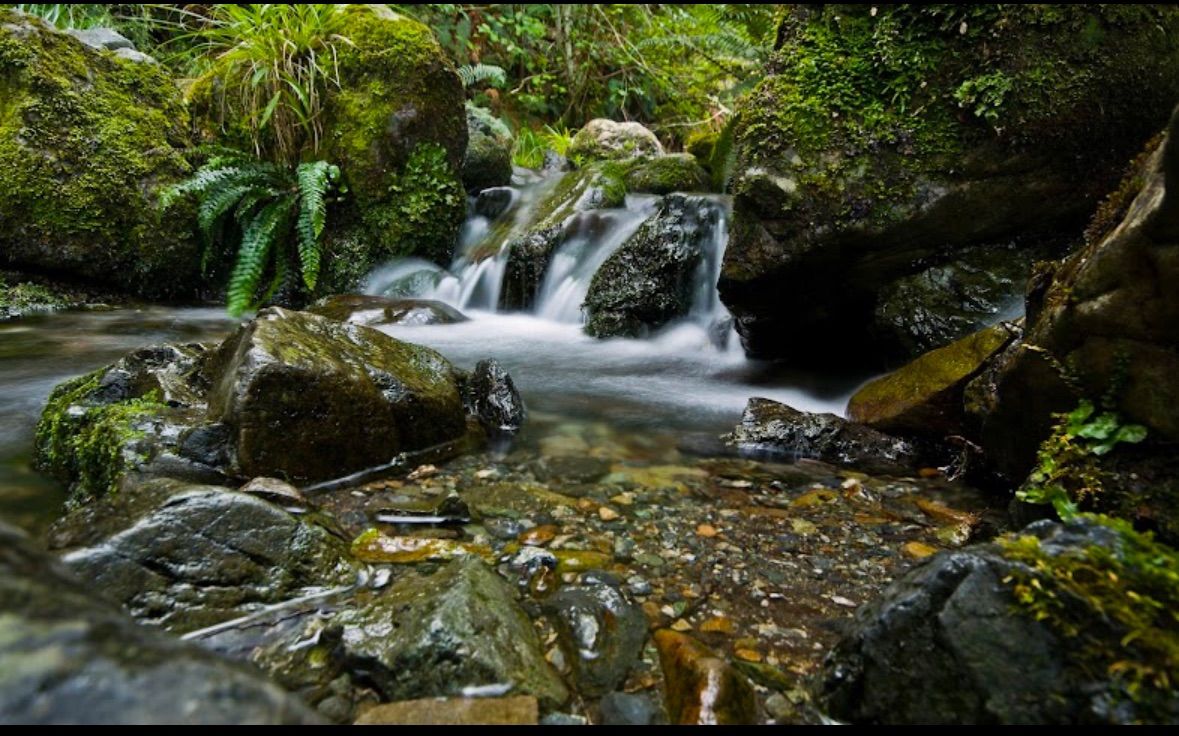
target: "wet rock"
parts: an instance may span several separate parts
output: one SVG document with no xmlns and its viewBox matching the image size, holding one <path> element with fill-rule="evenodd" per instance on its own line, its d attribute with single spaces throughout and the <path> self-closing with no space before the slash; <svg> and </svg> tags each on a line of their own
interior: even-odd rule
<svg viewBox="0 0 1179 736">
<path fill-rule="evenodd" d="M 924 299 L 919 308 L 897 300 L 901 280 L 944 265 L 956 271 L 957 254 L 971 245 L 991 248 L 1017 240 L 1021 250 L 1057 243 L 1062 233 L 1079 233 L 1087 216 L 1143 142 L 1162 126 L 1179 93 L 1179 79 L 1168 72 L 1179 57 L 1174 35 L 1154 43 L 1159 27 L 1179 30 L 1179 11 L 1124 18 L 1117 9 L 1062 6 L 1060 13 L 1006 8 L 970 20 L 958 34 L 944 34 L 940 19 L 912 6 L 823 6 L 785 11 L 769 75 L 740 104 L 733 124 L 733 221 L 719 286 L 750 356 L 813 365 L 865 360 L 866 348 L 897 336 L 891 323 L 883 331 L 873 315 L 884 300 L 926 324 L 953 324 L 960 305 Z M 876 43 L 911 57 L 888 70 L 865 67 L 855 98 L 831 104 L 825 71 Z M 937 78 L 924 78 L 923 98 L 932 104 L 914 107 L 893 97 L 890 88 L 919 68 L 938 68 Z M 1102 44 L 1132 50 L 1113 60 L 1083 51 L 1084 43 L 1066 29 L 1091 24 L 1108 29 Z M 1052 94 L 1042 96 L 1034 90 L 1042 69 L 1053 69 Z M 983 99 L 997 89 L 993 83 L 1003 86 L 1002 103 L 993 107 Z M 881 112 L 869 122 L 855 111 L 872 108 Z M 893 26 L 909 29 L 905 41 L 889 34 Z M 879 360 L 898 349 L 868 348 Z M 905 319 L 906 341 L 917 326 Z M 799 345 L 823 345 L 825 350 L 798 350 Z"/>
<path fill-rule="evenodd" d="M 463 398 L 468 412 L 476 417 L 485 430 L 493 434 L 518 432 L 526 418 L 526 410 L 522 399 L 507 371 L 495 360 L 487 359 L 479 362 L 464 384 Z"/>
<path fill-rule="evenodd" d="M 767 399 L 753 398 L 748 401 L 741 423 L 724 440 L 742 454 L 754 457 L 786 459 L 813 458 L 849 466 L 897 471 L 913 467 L 917 459 L 916 451 L 908 442 L 842 419 L 832 414 L 810 414 Z"/>
<path fill-rule="evenodd" d="M 596 337 L 641 336 L 687 314 L 692 305 L 700 270 L 707 267 L 712 250 L 708 245 L 723 217 L 721 206 L 708 198 L 678 195 L 665 197 L 654 216 L 650 218 L 604 263 L 591 280 L 584 307 L 587 314 L 586 332 Z"/>
<path fill-rule="evenodd" d="M 219 369 L 209 401 L 210 419 L 228 424 L 234 431 L 236 464 L 243 476 L 276 476 L 295 482 L 324 480 L 390 462 L 398 453 L 422 449 L 460 438 L 465 434 L 465 421 L 454 370 L 447 360 L 430 349 L 408 344 L 366 327 L 341 323 L 316 315 L 273 308 L 262 312 L 219 347 Z"/>
<path fill-rule="evenodd" d="M 69 29 L 65 32 L 77 39 L 87 46 L 99 50 L 115 51 L 121 49 L 134 49 L 134 44 L 128 39 L 113 29 L 96 27 L 83 29 Z"/>
<path fill-rule="evenodd" d="M 826 659 L 820 691 L 821 703 L 836 719 L 860 723 L 1029 724 L 1167 722 L 1179 714 L 1179 702 L 1173 692 L 1148 688 L 1131 697 L 1117 671 L 1136 666 L 1134 649 L 1123 645 L 1127 632 L 1105 602 L 1094 609 L 1077 592 L 1100 581 L 1106 570 L 1102 563 L 1082 562 L 1110 558 L 1119 562 L 1111 570 L 1130 587 L 1131 576 L 1144 574 L 1153 554 L 1141 556 L 1141 544 L 1114 528 L 1088 519 L 1061 525 L 1043 520 L 1025 529 L 1018 547 L 990 543 L 936 556 L 891 585 L 880 600 L 858 611 L 853 627 Z M 1015 585 L 1027 585 L 1027 600 L 1049 598 L 1055 611 L 1042 621 L 1016 597 Z M 1056 623 L 1077 627 L 1084 635 L 1062 637 Z M 1035 568 L 1011 550 L 1034 553 Z M 1079 561 L 1086 573 L 1069 573 Z M 1061 579 L 1075 584 L 1067 591 L 1060 588 Z"/>
<path fill-rule="evenodd" d="M 300 491 L 290 484 L 275 478 L 259 477 L 253 479 L 241 487 L 240 492 L 256 496 L 270 502 L 281 505 L 293 505 L 302 506 L 307 504 L 306 499 Z"/>
<path fill-rule="evenodd" d="M 456 309 L 444 303 L 432 300 L 410 299 L 398 299 L 386 297 L 354 294 L 325 296 L 305 311 L 339 321 L 368 326 L 393 325 L 406 325 L 410 326 L 448 324 L 466 321 L 467 317 Z"/>
<path fill-rule="evenodd" d="M 316 723 L 319 719 L 298 700 L 254 673 L 198 648 L 139 625 L 105 601 L 81 593 L 88 585 L 10 526 L 0 525 L 0 724 L 167 724 Z"/>
<path fill-rule="evenodd" d="M 538 700 L 530 695 L 504 698 L 432 698 L 383 704 L 367 710 L 356 720 L 356 725 L 466 725 L 470 726 L 487 725 L 538 725 Z"/>
<path fill-rule="evenodd" d="M 501 298 L 501 308 L 528 310 L 534 305 L 537 292 L 547 270 L 550 258 L 564 238 L 564 228 L 562 224 L 556 224 L 536 229 L 510 242 L 506 247 L 510 251 Z"/>
<path fill-rule="evenodd" d="M 187 631 L 231 618 L 257 606 L 296 597 L 308 589 L 353 584 L 357 568 L 348 560 L 346 543 L 317 524 L 253 496 L 218 487 L 192 486 L 174 481 L 159 480 L 152 483 L 158 504 L 107 538 L 63 555 L 63 562 L 100 592 L 123 605 L 135 618 L 175 631 Z"/>
<path fill-rule="evenodd" d="M 748 681 L 727 663 L 690 636 L 665 629 L 655 631 L 654 640 L 658 649 L 665 682 L 665 702 L 671 724 L 679 725 L 751 725 L 757 723 L 757 708 L 754 690 Z"/>
<path fill-rule="evenodd" d="M 894 356 L 901 359 L 911 359 L 965 337 L 995 323 L 1000 317 L 1021 315 L 1024 294 L 1037 252 L 1012 245 L 967 248 L 954 253 L 951 260 L 898 280 L 881 291 L 875 313 L 877 341 Z"/>
<path fill-rule="evenodd" d="M 602 159 L 623 159 L 658 156 L 664 154 L 662 146 L 654 134 L 639 123 L 631 122 L 618 123 L 608 119 L 599 118 L 590 121 L 577 132 L 570 144 L 567 154 L 571 160 L 585 162 Z"/>
<path fill-rule="evenodd" d="M 342 612 L 336 620 L 344 627 L 344 642 L 350 656 L 367 664 L 372 683 L 386 699 L 401 700 L 425 697 L 450 697 L 463 694 L 463 689 L 502 685 L 509 692 L 535 696 L 546 709 L 557 707 L 568 698 L 564 684 L 543 658 L 535 630 L 504 581 L 477 559 L 460 559 L 429 575 L 411 574 L 401 578 L 366 607 Z"/>
<path fill-rule="evenodd" d="M 409 536 L 388 536 L 374 529 L 370 529 L 359 536 L 353 541 L 351 549 L 353 556 L 362 562 L 392 564 L 411 564 L 426 561 L 445 561 L 457 558 L 478 557 L 491 561 L 494 557 L 491 549 L 481 545 L 449 539 Z"/>
<path fill-rule="evenodd" d="M 512 175 L 511 151 L 513 138 L 508 127 L 488 110 L 476 106 L 468 102 L 466 106 L 466 116 L 468 132 L 468 143 L 462 167 L 462 181 L 468 192 L 479 192 L 491 187 L 500 187 L 510 184 Z"/>
<path fill-rule="evenodd" d="M 493 221 L 509 209 L 515 197 L 515 190 L 509 187 L 493 187 L 482 190 L 475 199 L 474 212 Z"/>
<path fill-rule="evenodd" d="M 964 433 L 965 412 L 963 404 L 965 386 L 983 370 L 986 362 L 1015 339 L 1015 333 L 1003 325 L 996 325 L 926 354 L 891 373 L 866 384 L 850 399 L 847 411 L 850 420 L 884 432 L 941 436 Z"/>
<path fill-rule="evenodd" d="M 990 458 L 1012 479 L 1022 479 L 1033 464 L 1038 446 L 1050 434 L 1054 413 L 1071 411 L 1083 396 L 1097 399 L 1116 387 L 1116 407 L 1124 422 L 1145 425 L 1152 439 L 1179 442 L 1179 296 L 1171 286 L 1179 276 L 1179 264 L 1174 255 L 1179 239 L 1179 200 L 1170 186 L 1179 180 L 1179 110 L 1169 124 L 1163 144 L 1130 177 L 1141 185 L 1122 222 L 1107 236 L 1086 245 L 1053 270 L 1042 274 L 1043 283 L 1030 297 L 1029 318 L 1023 342 L 998 357 L 989 376 L 979 379 L 979 398 L 974 403 L 982 424 L 982 443 Z"/>
<path fill-rule="evenodd" d="M 580 585 L 564 587 L 546 599 L 543 608 L 554 620 L 560 639 L 561 646 L 572 669 L 572 676 L 577 690 L 584 696 L 601 696 L 619 687 L 638 660 L 647 636 L 647 622 L 641 608 L 628 599 L 618 585 L 601 579 Z"/>
<path fill-rule="evenodd" d="M 600 725 L 638 726 L 653 725 L 657 723 L 660 715 L 657 706 L 646 695 L 612 692 L 603 697 L 599 702 L 600 716 Z"/>
<path fill-rule="evenodd" d="M 543 481 L 553 480 L 568 483 L 594 483 L 610 472 L 611 464 L 608 460 L 582 455 L 569 455 L 567 456 L 544 456 L 535 464 L 535 471 L 539 479 Z"/>
<path fill-rule="evenodd" d="M 675 192 L 699 192 L 710 191 L 710 177 L 697 162 L 693 154 L 674 154 L 659 157 L 640 164 L 632 169 L 626 174 L 625 181 L 629 191 L 666 195 Z"/>
</svg>

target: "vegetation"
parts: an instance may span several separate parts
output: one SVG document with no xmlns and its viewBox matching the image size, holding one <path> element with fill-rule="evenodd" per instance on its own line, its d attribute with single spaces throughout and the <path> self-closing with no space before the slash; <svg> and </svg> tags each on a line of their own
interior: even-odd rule
<svg viewBox="0 0 1179 736">
<path fill-rule="evenodd" d="M 293 168 L 254 159 L 234 151 L 224 151 L 213 157 L 188 180 L 165 191 L 162 196 L 163 206 L 168 207 L 181 197 L 192 196 L 198 200 L 198 225 L 205 239 L 205 266 L 212 246 L 229 232 L 238 243 L 236 259 L 229 282 L 227 297 L 229 312 L 235 316 L 270 300 L 280 288 L 287 284 L 292 262 L 297 261 L 302 283 L 310 291 L 315 289 L 320 271 L 320 239 L 326 223 L 327 207 L 333 186 L 339 177 L 339 168 L 322 161 L 301 163 Z M 259 295 L 259 288 L 266 274 L 270 275 L 268 287 Z M 231 220 L 234 228 L 226 228 Z"/>
</svg>

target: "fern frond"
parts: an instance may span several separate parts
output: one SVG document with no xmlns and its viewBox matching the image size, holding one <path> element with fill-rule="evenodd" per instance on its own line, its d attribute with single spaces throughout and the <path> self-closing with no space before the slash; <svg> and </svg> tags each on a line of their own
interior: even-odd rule
<svg viewBox="0 0 1179 736">
<path fill-rule="evenodd" d="M 244 226 L 236 263 L 230 279 L 227 296 L 229 313 L 237 318 L 254 304 L 254 296 L 268 261 L 268 257 L 276 242 L 278 236 L 289 222 L 294 195 L 285 195 L 265 205 Z"/>
<path fill-rule="evenodd" d="M 495 87 L 503 87 L 506 83 L 506 71 L 501 67 L 494 65 L 480 63 L 473 65 L 463 65 L 457 70 L 464 87 L 468 87 L 481 82 L 488 82 Z"/>
<path fill-rule="evenodd" d="M 249 183 L 230 186 L 209 193 L 209 195 L 202 199 L 198 208 L 198 226 L 206 242 L 212 241 L 214 228 L 224 215 L 238 203 L 246 195 L 256 188 Z"/>
<path fill-rule="evenodd" d="M 298 237 L 298 253 L 302 268 L 303 280 L 308 289 L 314 289 L 317 282 L 320 263 L 319 240 L 326 222 L 326 195 L 332 183 L 339 175 L 339 168 L 322 161 L 299 164 L 295 173 L 299 191 L 298 214 L 296 229 Z"/>
</svg>

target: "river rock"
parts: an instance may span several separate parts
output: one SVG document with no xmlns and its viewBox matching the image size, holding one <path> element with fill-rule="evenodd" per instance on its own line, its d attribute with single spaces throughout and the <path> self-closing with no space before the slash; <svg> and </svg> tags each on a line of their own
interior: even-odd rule
<svg viewBox="0 0 1179 736">
<path fill-rule="evenodd" d="M 339 321 L 368 326 L 395 325 L 416 326 L 459 323 L 468 320 L 460 311 L 442 302 L 422 299 L 398 299 L 380 296 L 352 294 L 326 296 L 314 303 L 306 311 Z"/>
<path fill-rule="evenodd" d="M 883 431 L 901 434 L 945 436 L 965 433 L 964 391 L 967 384 L 984 369 L 986 362 L 1016 338 L 1018 329 L 997 325 L 956 341 L 949 345 L 930 352 L 891 373 L 870 382 L 858 390 L 848 404 L 847 413 L 849 420 Z"/>
<path fill-rule="evenodd" d="M 80 279 L 155 298 L 194 297 L 200 285 L 200 245 L 194 235 L 192 210 L 162 213 L 157 201 L 162 190 L 184 178 L 191 169 L 185 158 L 190 142 L 190 119 L 179 87 L 159 65 L 133 63 L 87 45 L 103 33 L 112 42 L 109 30 L 80 31 L 86 42 L 54 29 L 36 17 L 0 8 L 0 85 L 4 88 L 5 112 L 0 128 L 0 264 Z"/>
<path fill-rule="evenodd" d="M 1161 127 L 1179 95 L 1179 77 L 1171 72 L 1179 57 L 1179 9 L 1159 7 L 1127 15 L 1112 6 L 1020 6 L 993 8 L 961 22 L 917 6 L 797 6 L 784 13 L 768 75 L 740 104 L 734 117 L 733 220 L 719 285 L 749 356 L 803 363 L 864 361 L 866 344 L 881 362 L 902 349 L 893 328 L 873 320 L 882 298 L 894 301 L 900 280 L 959 260 L 963 248 L 1011 244 L 1035 249 L 1081 231 L 1098 198 L 1113 187 L 1125 162 Z M 912 311 L 945 322 L 955 313 L 928 300 Z M 849 70 L 847 59 L 875 59 Z M 1077 28 L 1101 29 L 1098 37 L 1074 32 Z M 798 350 L 800 344 L 826 346 L 825 350 Z"/>
<path fill-rule="evenodd" d="M 833 463 L 884 471 L 902 471 L 912 467 L 917 461 L 916 449 L 906 441 L 840 418 L 833 414 L 815 414 L 802 412 L 780 403 L 762 398 L 752 398 L 748 402 L 740 424 L 723 440 L 741 454 L 756 457 L 796 460 L 800 458 L 813 458 Z"/>
<path fill-rule="evenodd" d="M 752 684 L 726 662 L 690 636 L 667 629 L 655 631 L 654 638 L 665 680 L 665 701 L 670 722 L 675 725 L 751 725 L 758 723 L 756 699 Z"/>
<path fill-rule="evenodd" d="M 1179 224 L 1179 199 L 1167 185 L 1179 181 L 1179 110 L 1168 126 L 1164 143 L 1131 176 L 1140 186 L 1122 222 L 1105 237 L 1093 241 L 1064 261 L 1029 298 L 1029 320 L 1024 339 L 995 360 L 991 372 L 977 380 L 975 408 L 982 422 L 982 443 L 992 461 L 1012 478 L 1021 479 L 1033 463 L 1038 446 L 1051 430 L 1054 413 L 1073 410 L 1083 395 L 1095 400 L 1115 388 L 1116 407 L 1124 422 L 1145 425 L 1152 440 L 1179 441 L 1179 295 L 1171 285 L 1179 281 Z"/>
<path fill-rule="evenodd" d="M 299 724 L 319 722 L 315 715 L 296 699 L 253 672 L 162 633 L 139 626 L 125 614 L 98 597 L 80 592 L 90 583 L 73 576 L 64 566 L 37 548 L 19 531 L 0 523 L 0 724 L 241 724 L 246 723 Z"/>
<path fill-rule="evenodd" d="M 615 581 L 596 577 L 579 585 L 563 587 L 544 601 L 543 608 L 554 620 L 567 662 L 571 665 L 573 681 L 579 694 L 592 697 L 605 695 L 620 686 L 640 657 L 647 634 L 647 620 L 641 608 L 629 599 Z M 593 573 L 582 577 L 593 578 Z"/>
<path fill-rule="evenodd" d="M 1113 556 L 1127 588 L 1132 574 L 1151 574 L 1139 565 L 1152 563 L 1151 555 L 1135 557 L 1127 533 L 1088 519 L 1063 524 L 1037 522 L 1020 533 L 1031 541 L 1040 575 L 1001 544 L 990 543 L 936 556 L 891 585 L 880 600 L 858 610 L 854 625 L 825 660 L 819 695 L 821 704 L 834 718 L 857 723 L 1023 724 L 1106 723 L 1173 720 L 1179 712 L 1179 701 L 1173 691 L 1146 690 L 1131 698 L 1116 672 L 1119 665 L 1135 665 L 1134 652 L 1121 643 L 1127 632 L 1101 608 L 1093 610 L 1073 592 L 1061 591 L 1055 574 L 1068 574 L 1069 565 L 1092 554 Z M 1014 586 L 1033 577 L 1059 609 L 1042 622 L 1017 600 Z M 1080 636 L 1062 637 L 1053 623 L 1079 626 Z M 1079 573 L 1074 582 L 1092 586 L 1093 576 Z"/>
<path fill-rule="evenodd" d="M 391 461 L 398 453 L 422 449 L 464 437 L 465 421 L 454 369 L 441 355 L 429 349 L 405 343 L 368 327 L 342 323 L 312 314 L 273 308 L 262 312 L 219 347 L 217 372 L 209 402 L 210 419 L 228 424 L 233 432 L 237 467 L 245 477 L 271 476 L 297 482 L 329 479 Z"/>
<path fill-rule="evenodd" d="M 259 498 L 220 487 L 188 485 L 174 481 L 152 481 L 153 487 L 136 491 L 143 498 L 158 499 L 158 504 L 109 537 L 63 554 L 63 561 L 98 592 L 122 604 L 135 618 L 175 631 L 186 631 L 234 617 L 258 606 L 297 597 L 311 589 L 353 584 L 357 568 L 348 560 L 347 543 L 315 522 L 297 517 Z"/>
<path fill-rule="evenodd" d="M 642 225 L 599 269 L 591 281 L 584 307 L 587 314 L 586 332 L 596 337 L 638 337 L 663 326 L 673 319 L 687 315 L 691 307 L 700 270 L 707 267 L 711 255 L 710 242 L 724 218 L 720 205 L 710 199 L 676 194 L 663 199 L 657 212 Z"/>
<path fill-rule="evenodd" d="M 599 702 L 600 725 L 611 726 L 641 726 L 654 725 L 660 721 L 659 707 L 647 696 L 640 694 L 633 694 L 621 692 L 612 692 L 603 697 Z"/>
<path fill-rule="evenodd" d="M 696 157 L 689 153 L 660 156 L 638 164 L 626 173 L 625 182 L 629 191 L 665 195 L 675 192 L 705 192 L 711 190 L 709 174 L 697 163 Z"/>
<path fill-rule="evenodd" d="M 522 399 L 507 371 L 494 359 L 486 359 L 477 363 L 472 373 L 466 378 L 463 394 L 468 413 L 476 417 L 482 426 L 490 433 L 515 433 L 522 427 L 526 417 L 526 410 Z"/>
<path fill-rule="evenodd" d="M 493 220 L 506 212 L 511 206 L 515 198 L 515 190 L 506 186 L 498 186 L 482 189 L 475 199 L 474 209 L 475 213 L 483 217 Z"/>
<path fill-rule="evenodd" d="M 647 128 L 637 122 L 627 122 L 619 123 L 608 119 L 598 118 L 590 121 L 576 133 L 568 148 L 567 155 L 571 160 L 581 163 L 597 160 L 626 159 L 659 156 L 663 154 L 663 148 L 656 136 Z"/>
<path fill-rule="evenodd" d="M 111 28 L 94 27 L 83 29 L 67 29 L 65 32 L 77 39 L 87 46 L 93 49 L 115 51 L 121 49 L 134 49 L 134 44 L 124 36 Z"/>
<path fill-rule="evenodd" d="M 563 682 L 544 660 L 537 635 L 527 616 L 515 601 L 506 583 L 478 559 L 456 559 L 436 572 L 424 575 L 411 573 L 397 580 L 390 588 L 363 608 L 344 611 L 335 620 L 344 627 L 343 642 L 350 656 L 367 663 L 371 681 L 384 698 L 394 700 L 462 695 L 464 688 L 506 685 L 513 694 L 534 695 L 546 709 L 556 708 L 569 697 Z"/>
<path fill-rule="evenodd" d="M 476 106 L 468 102 L 466 106 L 466 115 L 468 134 L 468 143 L 462 167 L 462 180 L 468 192 L 476 193 L 491 187 L 502 187 L 511 183 L 512 171 L 511 151 L 513 142 L 511 131 L 487 109 Z"/>
</svg>

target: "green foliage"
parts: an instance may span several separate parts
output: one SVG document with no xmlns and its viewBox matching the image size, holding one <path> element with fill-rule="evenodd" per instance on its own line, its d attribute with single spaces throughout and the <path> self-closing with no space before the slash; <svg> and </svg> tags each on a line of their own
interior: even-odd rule
<svg viewBox="0 0 1179 736">
<path fill-rule="evenodd" d="M 966 80 L 953 93 L 960 107 L 970 108 L 974 115 L 995 126 L 999 120 L 1005 99 L 1012 90 L 1014 80 L 1003 71 L 999 70 Z"/>
<path fill-rule="evenodd" d="M 195 197 L 198 202 L 198 225 L 206 244 L 206 257 L 215 241 L 226 232 L 226 220 L 231 219 L 237 225 L 231 236 L 237 238 L 237 257 L 229 282 L 227 298 L 229 312 L 236 316 L 268 300 L 286 283 L 292 261 L 297 257 L 303 285 L 309 290 L 315 290 L 320 270 L 320 239 L 326 223 L 328 196 L 339 176 L 338 167 L 322 161 L 300 163 L 293 168 L 254 159 L 234 151 L 221 151 L 185 181 L 165 191 L 160 203 L 167 208 L 183 197 Z M 258 292 L 267 271 L 271 274 L 269 286 L 260 297 Z"/>
<path fill-rule="evenodd" d="M 1117 413 L 1108 410 L 1098 413 L 1092 401 L 1082 400 L 1074 411 L 1057 415 L 1058 422 L 1052 433 L 1042 444 L 1037 455 L 1037 465 L 1016 495 L 1019 500 L 1035 504 L 1051 504 L 1061 518 L 1066 520 L 1077 516 L 1080 504 L 1101 494 L 1103 479 L 1096 460 L 1122 443 L 1139 443 L 1145 439 L 1147 432 L 1145 427 L 1135 424 L 1123 424 Z"/>
<path fill-rule="evenodd" d="M 340 86 L 338 59 L 341 49 L 352 44 L 345 34 L 350 7 L 374 7 L 331 4 L 218 4 L 209 6 L 208 16 L 191 14 L 193 28 L 177 35 L 170 43 L 184 54 L 207 60 L 201 83 L 212 85 L 220 99 L 221 122 L 247 126 L 256 156 L 292 165 L 318 152 L 323 136 L 323 105 L 328 89 Z"/>
<path fill-rule="evenodd" d="M 39 17 L 48 23 L 62 29 L 82 29 L 113 26 L 115 22 L 110 11 L 110 6 L 102 4 L 13 4 L 14 9 Z"/>
<path fill-rule="evenodd" d="M 1018 572 L 1004 581 L 1012 586 L 1020 608 L 1057 631 L 1087 666 L 1106 668 L 1109 675 L 1122 685 L 1127 697 L 1142 708 L 1148 718 L 1166 720 L 1175 685 L 1179 684 L 1179 553 L 1155 541 L 1149 533 L 1138 533 L 1125 521 L 1085 514 L 1086 518 L 1110 528 L 1116 536 L 1113 546 L 1097 545 L 1048 555 L 1034 536 L 1009 537 L 999 541 L 1006 557 L 1027 565 L 1027 572 Z M 1110 641 L 1120 643 L 1111 649 Z"/>
<path fill-rule="evenodd" d="M 557 127 L 546 125 L 541 130 L 525 129 L 519 131 L 513 144 L 512 155 L 513 163 L 518 166 L 535 169 L 543 166 L 546 151 L 551 151 L 565 157 L 576 132 L 558 123 Z"/>
<path fill-rule="evenodd" d="M 503 87 L 506 83 L 506 71 L 501 67 L 482 63 L 478 64 L 460 66 L 457 71 L 464 87 L 468 87 L 487 81 L 492 87 Z"/>
</svg>

